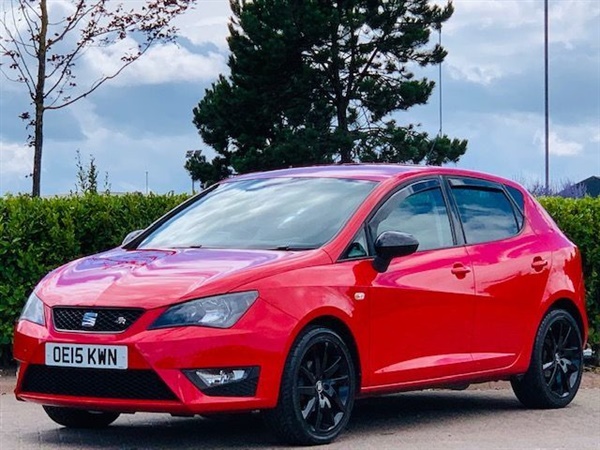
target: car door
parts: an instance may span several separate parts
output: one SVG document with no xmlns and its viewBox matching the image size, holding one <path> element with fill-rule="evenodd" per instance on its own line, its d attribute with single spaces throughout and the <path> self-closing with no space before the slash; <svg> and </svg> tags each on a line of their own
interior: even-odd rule
<svg viewBox="0 0 600 450">
<path fill-rule="evenodd" d="M 372 242 L 381 232 L 393 230 L 413 234 L 420 242 L 417 252 L 411 255 L 393 259 L 386 272 L 375 275 L 370 287 L 370 326 L 371 330 L 370 351 L 370 380 L 375 385 L 386 385 L 434 379 L 468 372 L 472 366 L 470 351 L 471 332 L 474 313 L 474 278 L 468 254 L 456 237 L 441 182 L 437 178 L 413 183 L 398 190 L 379 208 L 366 225 Z"/>
<path fill-rule="evenodd" d="M 504 185 L 483 180 L 468 178 L 449 178 L 451 196 L 456 203 L 467 245 L 466 249 L 472 261 L 475 276 L 477 297 L 473 333 L 473 356 L 479 371 L 491 370 L 510 366 L 529 343 L 529 339 L 525 339 L 546 287 L 550 270 L 551 254 L 544 241 L 537 237 L 526 221 L 523 212 L 523 196 L 515 188 L 511 188 L 512 196 Z"/>
</svg>

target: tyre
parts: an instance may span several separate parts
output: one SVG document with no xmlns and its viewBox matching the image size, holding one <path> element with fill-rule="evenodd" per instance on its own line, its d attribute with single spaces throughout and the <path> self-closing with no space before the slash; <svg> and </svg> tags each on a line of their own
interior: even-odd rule
<svg viewBox="0 0 600 450">
<path fill-rule="evenodd" d="M 353 360 L 345 343 L 333 330 L 320 327 L 312 327 L 304 331 L 297 339 L 288 356 L 282 377 L 278 404 L 275 409 L 263 412 L 266 424 L 277 436 L 283 442 L 296 445 L 312 445 L 329 443 L 336 438 L 347 425 L 353 406 L 356 387 L 356 378 Z"/>
<path fill-rule="evenodd" d="M 565 310 L 557 309 L 549 312 L 540 324 L 535 341 L 529 369 L 522 377 L 511 379 L 511 385 L 517 397 L 524 406 L 531 408 L 545 409 L 562 408 L 569 404 L 577 393 L 581 380 L 583 369 L 583 353 L 581 333 L 579 327 L 573 317 Z"/>
<path fill-rule="evenodd" d="M 106 427 L 115 421 L 121 414 L 114 412 L 100 412 L 60 407 L 48 406 L 44 405 L 43 407 L 47 415 L 55 422 L 66 427 L 73 428 L 102 428 Z"/>
</svg>

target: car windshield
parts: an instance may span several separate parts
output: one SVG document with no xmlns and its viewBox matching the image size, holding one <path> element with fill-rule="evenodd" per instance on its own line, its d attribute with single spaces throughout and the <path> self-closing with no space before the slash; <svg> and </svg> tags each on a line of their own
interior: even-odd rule
<svg viewBox="0 0 600 450">
<path fill-rule="evenodd" d="M 333 237 L 372 190 L 376 183 L 371 181 L 327 178 L 269 178 L 234 181 L 223 183 L 197 200 L 168 220 L 142 241 L 138 248 L 144 249 L 157 248 L 187 248 L 191 247 L 296 250 L 313 249 L 321 246 Z"/>
</svg>

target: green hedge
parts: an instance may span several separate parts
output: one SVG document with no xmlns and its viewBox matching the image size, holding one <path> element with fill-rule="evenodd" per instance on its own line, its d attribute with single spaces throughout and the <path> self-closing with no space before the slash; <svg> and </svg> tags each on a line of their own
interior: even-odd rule
<svg viewBox="0 0 600 450">
<path fill-rule="evenodd" d="M 600 349 L 600 197 L 593 198 L 589 197 L 578 199 L 551 197 L 539 198 L 541 204 L 542 204 L 564 232 L 573 242 L 577 244 L 581 252 L 583 260 L 583 266 L 586 288 L 587 311 L 590 323 L 590 342 L 595 344 L 596 348 Z"/>
<path fill-rule="evenodd" d="M 28 294 L 42 277 L 52 269 L 68 261 L 117 246 L 128 232 L 143 228 L 185 199 L 187 195 L 151 195 L 130 194 L 121 196 L 98 195 L 74 196 L 64 198 L 38 199 L 22 196 L 0 198 L 0 358 L 7 362 L 14 323 Z M 583 257 L 586 281 L 588 310 L 591 326 L 591 342 L 600 344 L 600 198 L 569 199 L 557 198 L 542 198 L 541 202 L 568 236 L 580 247 Z"/>
<path fill-rule="evenodd" d="M 10 344 L 12 339 L 13 325 L 21 310 L 27 296 L 39 280 L 51 270 L 71 260 L 117 246 L 130 231 L 146 227 L 152 222 L 185 199 L 186 195 L 154 195 L 129 194 L 121 196 L 99 195 L 74 196 L 59 198 L 33 198 L 22 196 L 0 198 L 0 362 L 6 363 L 10 356 Z"/>
</svg>

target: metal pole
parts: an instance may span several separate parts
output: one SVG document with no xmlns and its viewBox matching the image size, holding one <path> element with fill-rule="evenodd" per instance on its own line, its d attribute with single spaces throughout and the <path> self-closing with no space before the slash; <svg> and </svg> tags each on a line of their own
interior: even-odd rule
<svg viewBox="0 0 600 450">
<path fill-rule="evenodd" d="M 443 108 L 442 85 L 442 62 L 440 62 L 439 67 L 439 137 L 441 137 L 443 133 Z M 440 25 L 439 32 L 439 44 L 441 47 L 442 41 L 442 29 Z"/>
<path fill-rule="evenodd" d="M 550 186 L 549 173 L 549 89 L 548 74 L 549 70 L 548 49 L 548 0 L 544 0 L 544 59 L 545 67 L 544 71 L 545 103 L 545 185 L 546 193 L 549 193 Z"/>
<path fill-rule="evenodd" d="M 148 181 L 148 171 L 145 172 L 146 189 L 146 194 L 147 196 L 149 192 Z"/>
</svg>

